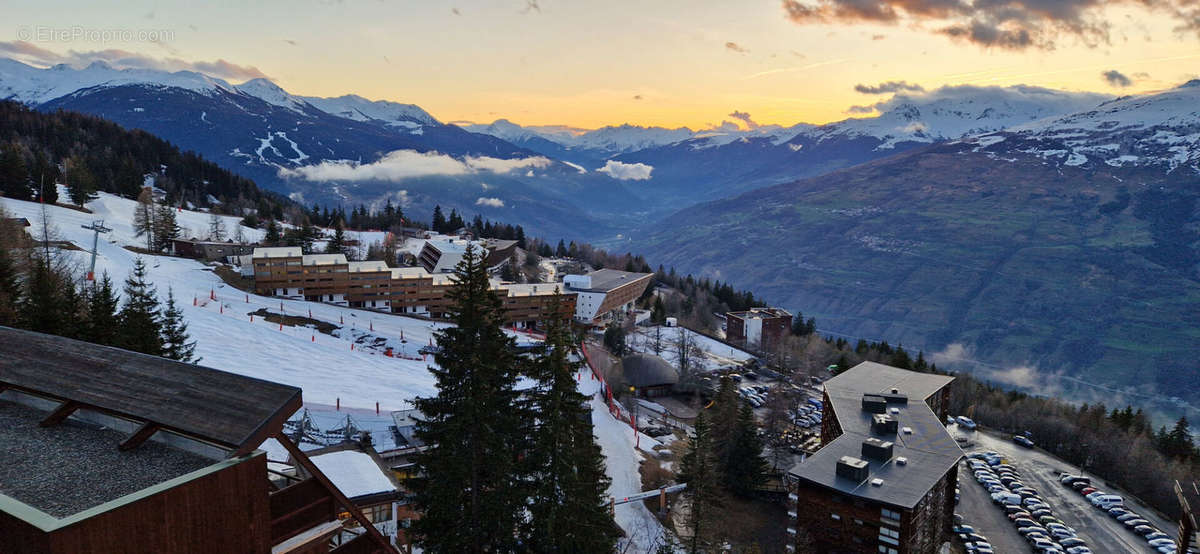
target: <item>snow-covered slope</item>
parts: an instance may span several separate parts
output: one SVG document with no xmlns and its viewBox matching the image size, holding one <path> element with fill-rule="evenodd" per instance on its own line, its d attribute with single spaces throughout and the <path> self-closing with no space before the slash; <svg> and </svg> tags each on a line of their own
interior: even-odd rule
<svg viewBox="0 0 1200 554">
<path fill-rule="evenodd" d="M 115 69 L 106 63 L 97 61 L 82 69 L 76 69 L 62 64 L 43 69 L 33 67 L 10 59 L 0 58 L 0 99 L 10 99 L 33 105 L 37 105 L 72 93 L 79 90 L 97 87 L 108 87 L 135 84 L 179 88 L 202 93 L 211 93 L 219 89 L 232 92 L 237 89 L 226 81 L 190 71 L 171 72 L 143 69 Z"/>
<path fill-rule="evenodd" d="M 1092 108 L 1111 97 L 1092 93 L 1075 93 L 1029 86 L 995 87 L 955 86 L 918 94 L 899 94 L 874 106 L 879 113 L 878 117 L 849 119 L 814 128 L 805 134 L 820 141 L 869 137 L 882 140 L 877 149 L 890 149 L 901 143 L 929 143 L 998 130 L 1054 116 Z"/>
<path fill-rule="evenodd" d="M 1178 87 L 1157 93 L 1122 97 L 1102 104 L 1092 109 L 1012 127 L 976 140 L 992 152 L 1010 150 L 1036 154 L 1074 166 L 1096 163 L 1103 163 L 1113 166 L 1161 167 L 1169 171 L 1185 166 L 1200 171 L 1200 80 L 1194 80 Z"/>
<path fill-rule="evenodd" d="M 426 111 L 415 105 L 380 100 L 375 102 L 356 95 L 345 95 L 338 97 L 321 98 L 317 97 L 301 97 L 306 101 L 321 110 L 332 115 L 358 121 L 378 121 L 390 125 L 410 128 L 424 124 L 439 125 L 438 121 Z"/>
</svg>

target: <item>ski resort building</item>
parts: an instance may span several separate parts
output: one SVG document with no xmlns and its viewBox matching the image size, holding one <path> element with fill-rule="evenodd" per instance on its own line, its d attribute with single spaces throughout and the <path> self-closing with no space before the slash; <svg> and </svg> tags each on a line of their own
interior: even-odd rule
<svg viewBox="0 0 1200 554">
<path fill-rule="evenodd" d="M 764 351 L 768 351 L 782 344 L 784 338 L 790 332 L 793 316 L 785 310 L 778 308 L 755 307 L 745 311 L 731 312 L 726 313 L 726 335 L 729 342 L 748 348 Z"/>
<path fill-rule="evenodd" d="M 792 487 L 789 515 L 794 520 L 790 533 L 803 528 L 814 543 L 808 551 L 898 554 L 934 552 L 950 540 L 958 462 L 964 457 L 961 450 L 942 424 L 947 414 L 951 377 L 915 372 L 866 361 L 825 382 L 821 449 L 788 471 Z"/>
<path fill-rule="evenodd" d="M 562 281 L 567 291 L 577 294 L 575 306 L 575 319 L 579 322 L 592 325 L 602 326 L 612 322 L 622 321 L 633 309 L 634 303 L 643 293 L 652 280 L 653 273 L 634 273 L 610 269 L 602 269 L 582 275 L 565 275 Z"/>
<path fill-rule="evenodd" d="M 303 254 L 298 247 L 259 247 L 252 256 L 256 293 L 293 299 L 332 303 L 337 305 L 436 318 L 445 318 L 451 303 L 447 293 L 454 283 L 452 274 L 429 272 L 421 267 L 391 268 L 379 261 L 351 262 L 343 254 Z M 557 284 L 510 284 L 493 281 L 493 290 L 502 300 L 507 323 L 522 327 L 535 326 L 557 310 L 567 313 L 575 312 L 576 295 Z"/>
<path fill-rule="evenodd" d="M 490 271 L 496 270 L 509 261 L 517 246 L 517 241 L 488 238 L 483 240 L 453 239 L 446 239 L 426 240 L 417 257 L 419 264 L 430 274 L 451 273 L 462 258 L 468 245 L 474 246 L 478 253 L 485 258 L 485 262 Z"/>
<path fill-rule="evenodd" d="M 243 243 L 216 241 L 207 241 L 194 238 L 190 239 L 172 239 L 171 252 L 179 256 L 210 261 L 224 260 L 230 257 L 252 254 L 257 245 Z"/>
<path fill-rule="evenodd" d="M 298 388 L 170 360 L 38 333 L 0 327 L 0 445 L 0 549 L 7 553 L 75 553 L 86 552 L 179 553 L 241 552 L 263 554 L 334 552 L 390 553 L 398 550 L 329 477 L 283 433 L 284 421 L 302 406 L 302 392 Z M 288 451 L 295 469 L 282 483 L 272 480 L 265 451 L 258 449 L 271 438 Z"/>
</svg>

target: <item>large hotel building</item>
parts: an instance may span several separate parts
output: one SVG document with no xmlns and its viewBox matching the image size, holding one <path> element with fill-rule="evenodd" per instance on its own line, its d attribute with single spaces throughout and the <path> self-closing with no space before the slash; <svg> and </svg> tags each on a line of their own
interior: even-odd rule
<svg viewBox="0 0 1200 554">
<path fill-rule="evenodd" d="M 432 272 L 425 267 L 390 268 L 382 261 L 350 261 L 342 254 L 303 254 L 299 247 L 260 247 L 255 249 L 252 258 L 256 293 L 396 313 L 444 319 L 451 302 L 446 293 L 454 282 L 452 273 Z M 603 269 L 584 276 L 567 276 L 565 283 L 516 284 L 493 281 L 493 290 L 502 300 L 507 324 L 531 328 L 559 309 L 583 323 L 602 325 L 633 309 L 633 303 L 651 281 L 652 274 L 632 273 Z M 441 249 L 425 248 L 422 253 L 436 252 L 437 258 L 445 258 L 454 251 L 439 243 Z M 585 296 L 584 313 L 580 313 L 579 297 Z M 440 266 L 438 259 L 424 265 Z"/>
</svg>

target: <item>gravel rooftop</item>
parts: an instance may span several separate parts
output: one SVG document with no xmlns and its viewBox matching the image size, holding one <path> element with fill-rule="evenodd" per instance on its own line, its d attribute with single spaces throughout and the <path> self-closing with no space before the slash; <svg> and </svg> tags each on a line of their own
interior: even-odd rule
<svg viewBox="0 0 1200 554">
<path fill-rule="evenodd" d="M 117 445 L 126 438 L 126 434 L 71 420 L 45 429 L 37 424 L 50 413 L 9 401 L 0 400 L 0 492 L 58 518 L 63 518 L 128 494 L 144 489 L 215 463 L 210 459 L 149 440 L 133 450 L 121 452 Z"/>
</svg>

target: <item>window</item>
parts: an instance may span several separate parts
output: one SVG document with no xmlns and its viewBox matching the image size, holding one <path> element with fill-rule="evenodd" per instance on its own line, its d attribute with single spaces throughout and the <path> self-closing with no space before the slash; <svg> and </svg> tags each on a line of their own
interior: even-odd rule
<svg viewBox="0 0 1200 554">
<path fill-rule="evenodd" d="M 898 539 L 900 535 L 899 531 L 884 527 L 880 527 L 880 536 L 886 536 Z"/>
<path fill-rule="evenodd" d="M 838 514 L 834 513 L 832 513 L 831 515 L 831 519 L 840 521 L 841 519 L 841 518 Z"/>
<path fill-rule="evenodd" d="M 898 554 L 898 549 L 888 547 L 884 545 L 879 545 L 879 552 L 885 554 Z"/>
</svg>

